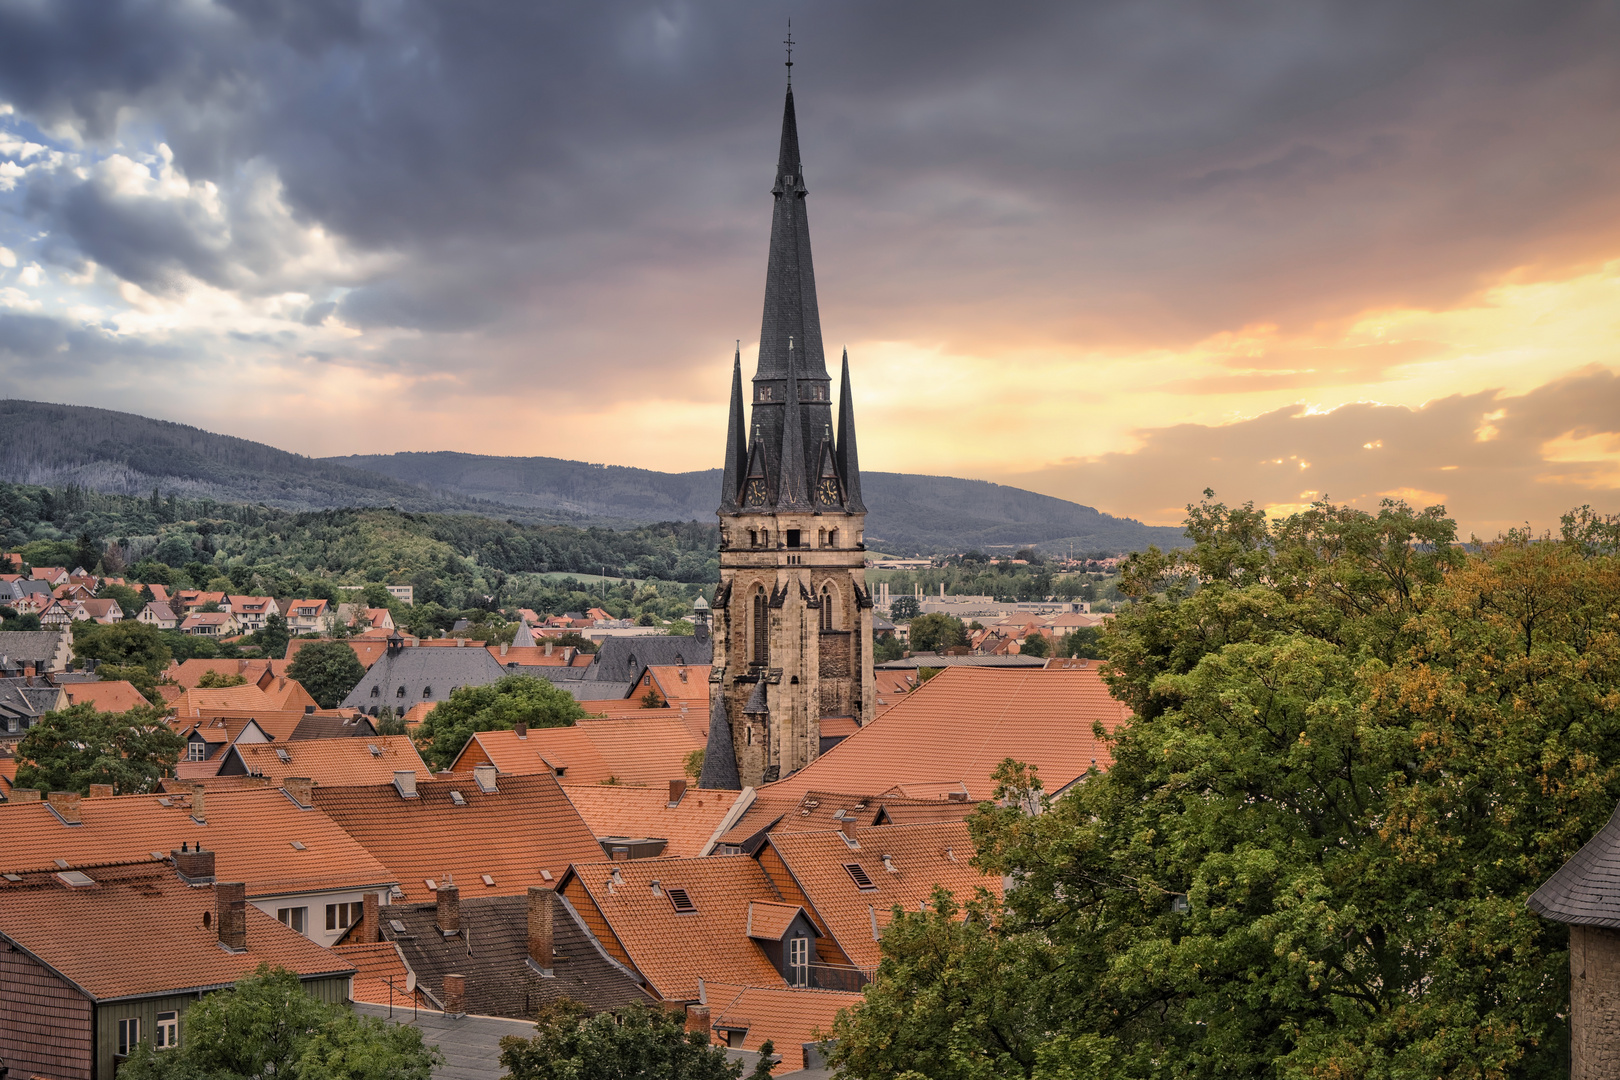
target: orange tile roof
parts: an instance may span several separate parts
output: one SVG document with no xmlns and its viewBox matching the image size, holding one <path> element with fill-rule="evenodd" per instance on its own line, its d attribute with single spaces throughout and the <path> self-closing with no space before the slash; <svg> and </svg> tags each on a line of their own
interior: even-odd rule
<svg viewBox="0 0 1620 1080">
<path fill-rule="evenodd" d="M 212 744 L 221 743 L 228 745 L 237 741 L 251 721 L 270 739 L 277 742 L 287 742 L 305 715 L 301 713 L 291 713 L 266 709 L 247 712 L 229 711 L 212 712 L 199 716 L 180 715 L 169 721 L 171 727 L 184 735 L 194 729 L 200 731 L 206 741 Z"/>
<path fill-rule="evenodd" d="M 745 931 L 750 938 L 779 941 L 791 926 L 794 919 L 801 914 L 809 917 L 801 905 L 771 901 L 753 900 L 748 903 Z"/>
<path fill-rule="evenodd" d="M 187 689 L 195 688 L 204 675 L 211 672 L 220 675 L 235 675 L 243 677 L 247 684 L 258 684 L 269 670 L 272 662 L 267 660 L 211 659 L 191 659 L 183 661 L 172 661 L 162 675 Z"/>
<path fill-rule="evenodd" d="M 873 672 L 877 699 L 877 710 L 876 715 L 881 716 L 900 701 L 907 694 L 915 688 L 917 680 L 915 672 L 900 670 L 881 670 Z"/>
<path fill-rule="evenodd" d="M 1129 719 L 1128 709 L 1109 695 L 1095 666 L 1066 670 L 949 667 L 909 695 L 904 700 L 792 776 L 759 789 L 762 796 L 798 796 L 812 789 L 882 791 L 901 784 L 907 794 L 937 794 L 965 789 L 974 801 L 991 797 L 994 787 L 990 774 L 1008 757 L 1036 766 L 1048 790 L 1057 790 L 1094 766 L 1105 769 L 1111 761 L 1106 745 L 1093 734 L 1093 723 L 1102 722 L 1109 730 Z"/>
<path fill-rule="evenodd" d="M 724 1028 L 730 1025 L 747 1027 L 740 1049 L 755 1051 L 767 1040 L 772 1041 L 774 1050 L 782 1059 L 772 1073 L 789 1073 L 804 1068 L 803 1046 L 831 1033 L 837 1013 L 862 1003 L 862 994 L 800 988 L 748 987 L 727 983 L 707 983 L 706 988 L 712 1027 Z"/>
<path fill-rule="evenodd" d="M 946 800 L 937 797 L 913 798 L 897 793 L 870 795 L 817 791 L 809 791 L 798 799 L 764 796 L 757 797 L 720 840 L 725 845 L 741 845 L 752 839 L 761 839 L 765 830 L 780 832 L 817 832 L 838 829 L 847 818 L 862 827 L 891 823 L 963 819 L 977 807 L 975 803 Z M 746 849 L 752 854 L 758 845 Z"/>
<path fill-rule="evenodd" d="M 282 676 L 273 678 L 265 683 L 262 688 L 276 710 L 302 712 L 310 708 L 318 708 L 319 704 L 297 680 Z"/>
<path fill-rule="evenodd" d="M 709 680 L 712 665 L 654 665 L 647 668 L 647 674 L 656 685 L 659 692 L 673 708 L 684 702 L 707 711 L 710 701 Z"/>
<path fill-rule="evenodd" d="M 382 1005 L 409 1006 L 414 995 L 405 992 L 408 969 L 397 945 L 389 941 L 364 944 L 346 944 L 334 946 L 330 951 L 357 969 L 351 985 L 350 1000 Z"/>
<path fill-rule="evenodd" d="M 423 702 L 412 706 L 406 713 L 403 719 L 408 729 L 422 723 L 438 702 Z"/>
<path fill-rule="evenodd" d="M 957 821 L 859 828 L 854 830 L 859 849 L 850 849 L 840 831 L 771 833 L 768 841 L 809 903 L 817 920 L 856 966 L 875 967 L 881 958 L 877 937 L 893 907 L 916 912 L 939 884 L 953 892 L 959 901 L 970 900 L 979 886 L 1000 897 L 1001 878 L 981 875 L 971 864 L 975 850 L 965 822 Z M 863 889 L 845 867 L 850 864 L 860 865 L 872 887 Z"/>
<path fill-rule="evenodd" d="M 148 706 L 150 702 L 128 681 L 99 681 L 95 682 L 64 684 L 63 688 L 67 694 L 70 705 L 85 703 L 93 705 L 100 712 L 117 713 Z"/>
<path fill-rule="evenodd" d="M 250 905 L 246 906 L 246 951 L 232 954 L 219 946 L 217 929 L 204 923 L 205 912 L 211 919 L 217 903 L 212 886 L 192 887 L 181 882 L 166 864 L 150 862 L 140 866 L 90 867 L 82 871 L 96 884 L 72 888 L 51 872 L 29 876 L 19 883 L 0 883 L 0 932 L 97 1000 L 224 987 L 251 973 L 262 963 L 288 968 L 304 976 L 348 974 L 354 966 Z"/>
<path fill-rule="evenodd" d="M 57 858 L 78 866 L 146 858 L 154 851 L 166 853 L 185 843 L 200 843 L 216 852 L 218 880 L 244 882 L 251 897 L 329 889 L 375 887 L 393 883 L 397 879 L 325 814 L 298 806 L 279 788 L 263 788 L 235 791 L 206 792 L 203 824 L 194 820 L 190 795 L 135 795 L 80 800 L 81 825 L 65 825 L 46 802 L 0 804 L 0 870 L 15 871 L 55 868 Z"/>
<path fill-rule="evenodd" d="M 368 669 L 387 652 L 386 637 L 360 637 L 344 639 L 344 643 L 352 649 L 363 666 Z M 288 642 L 285 658 L 286 662 L 293 660 L 302 648 L 317 641 L 328 641 L 332 639 L 294 638 Z"/>
<path fill-rule="evenodd" d="M 668 806 L 668 784 L 643 786 L 564 783 L 563 791 L 598 839 L 609 837 L 658 838 L 668 840 L 665 856 L 699 856 L 742 793 L 735 791 L 705 790 L 689 787 L 674 808 Z"/>
<path fill-rule="evenodd" d="M 482 732 L 474 736 L 453 767 L 458 771 L 468 768 L 472 759 L 482 756 L 502 771 L 520 774 L 565 767 L 562 778 L 571 784 L 598 783 L 612 778 L 622 783 L 657 783 L 685 777 L 684 758 L 704 744 L 672 710 L 641 710 L 610 718 L 581 720 L 567 728 L 530 728 L 524 740 L 511 731 Z"/>
<path fill-rule="evenodd" d="M 422 780 L 431 777 L 431 770 L 421 758 L 409 736 L 392 736 L 304 739 L 280 743 L 236 743 L 223 757 L 220 768 L 234 767 L 237 757 L 249 773 L 277 780 L 287 777 L 311 778 L 317 785 L 391 784 L 396 771 L 413 770 Z"/>
<path fill-rule="evenodd" d="M 564 892 L 571 895 L 570 881 L 582 888 L 605 920 L 614 938 L 656 995 L 665 1000 L 697 1000 L 699 978 L 762 986 L 787 985 L 759 946 L 746 937 L 747 907 L 752 900 L 781 900 L 767 875 L 754 859 L 742 855 L 584 863 L 573 866 L 563 883 Z M 685 889 L 696 910 L 678 914 L 667 891 L 672 888 Z M 658 893 L 651 888 L 654 880 L 660 882 Z"/>
<path fill-rule="evenodd" d="M 403 798 L 392 784 L 315 787 L 314 802 L 396 876 L 409 901 L 431 900 L 434 894 L 425 883 L 451 876 L 467 895 L 522 895 L 530 885 L 548 884 L 560 878 L 570 863 L 601 858 L 601 848 L 551 775 L 499 776 L 496 793 L 484 794 L 471 774 L 417 781 L 417 798 Z M 465 805 L 456 805 L 451 792 L 459 792 Z M 483 883 L 483 875 L 491 876 L 493 885 Z"/>
<path fill-rule="evenodd" d="M 251 684 L 222 688 L 190 688 L 173 703 L 180 717 L 212 715 L 222 710 L 240 711 L 245 710 L 273 711 L 276 707 L 272 700 L 258 687 Z"/>
<path fill-rule="evenodd" d="M 516 664 L 523 666 L 568 666 L 573 656 L 561 648 L 553 648 L 549 657 L 544 646 L 507 646 L 504 654 L 500 645 L 485 646 L 501 665 Z"/>
</svg>

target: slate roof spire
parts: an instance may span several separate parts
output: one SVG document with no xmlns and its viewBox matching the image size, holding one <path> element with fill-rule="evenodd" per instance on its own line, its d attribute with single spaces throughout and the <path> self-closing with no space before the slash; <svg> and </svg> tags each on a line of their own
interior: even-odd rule
<svg viewBox="0 0 1620 1080">
<path fill-rule="evenodd" d="M 727 715 L 724 695 L 719 685 L 711 688 L 712 703 L 709 732 L 698 783 L 699 788 L 713 789 L 740 790 L 741 786 L 731 730 Z"/>
<path fill-rule="evenodd" d="M 854 513 L 866 512 L 862 498 L 848 356 L 846 348 L 843 352 L 836 451 L 836 464 L 844 486 L 845 510 Z"/>
<path fill-rule="evenodd" d="M 743 409 L 742 384 L 739 341 L 735 355 L 723 476 L 723 487 L 720 508 L 721 513 L 735 513 L 739 510 L 738 498 L 748 470 L 748 444 Z"/>
<path fill-rule="evenodd" d="M 780 474 L 777 490 L 777 506 L 778 510 L 803 511 L 811 509 L 805 466 L 805 444 L 801 404 L 798 393 L 799 380 L 792 336 L 789 341 Z"/>
</svg>

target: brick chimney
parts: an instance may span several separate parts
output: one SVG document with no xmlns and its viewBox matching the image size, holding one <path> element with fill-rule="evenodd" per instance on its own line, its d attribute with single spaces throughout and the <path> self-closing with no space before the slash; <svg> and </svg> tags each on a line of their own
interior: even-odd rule
<svg viewBox="0 0 1620 1080">
<path fill-rule="evenodd" d="M 441 882 L 437 894 L 437 903 L 436 924 L 443 935 L 448 936 L 460 932 L 459 889 L 457 886 Z"/>
<path fill-rule="evenodd" d="M 91 784 L 89 787 L 89 798 L 107 798 L 114 796 L 114 786 L 111 784 Z"/>
<path fill-rule="evenodd" d="M 539 969 L 543 975 L 549 976 L 553 973 L 554 955 L 554 918 L 556 894 L 552 888 L 543 886 L 530 886 L 527 891 L 528 945 L 528 955 L 531 964 Z"/>
<path fill-rule="evenodd" d="M 522 722 L 518 722 L 514 724 L 514 731 L 518 739 L 522 740 L 526 740 L 528 727 L 526 723 Z"/>
<path fill-rule="evenodd" d="M 49 793 L 47 797 L 49 806 L 64 823 L 70 825 L 81 825 L 80 808 L 80 795 L 76 792 L 58 792 L 54 791 Z"/>
<path fill-rule="evenodd" d="M 190 850 L 185 842 L 179 851 L 170 850 L 177 873 L 184 882 L 191 885 L 212 883 L 215 879 L 216 869 L 216 861 L 215 852 L 211 850 L 204 851 L 200 843 L 195 848 Z"/>
<path fill-rule="evenodd" d="M 41 792 L 37 789 L 29 789 L 13 788 L 10 794 L 9 801 L 13 803 L 27 803 L 41 801 Z"/>
<path fill-rule="evenodd" d="M 192 786 L 191 795 L 191 818 L 200 824 L 206 824 L 205 787 L 199 783 Z"/>
<path fill-rule="evenodd" d="M 314 784 L 312 778 L 300 777 L 287 777 L 282 780 L 282 788 L 289 797 L 301 808 L 309 808 L 313 806 L 312 795 Z"/>
<path fill-rule="evenodd" d="M 856 839 L 855 832 L 856 825 L 854 819 L 849 816 L 840 821 L 839 827 L 844 836 L 852 841 Z"/>
<path fill-rule="evenodd" d="M 669 783 L 669 796 L 667 807 L 672 808 L 678 805 L 687 790 L 688 782 L 684 779 L 671 779 Z"/>
<path fill-rule="evenodd" d="M 465 993 L 466 977 L 459 974 L 446 974 L 443 979 L 443 1006 L 445 1014 L 449 1016 L 462 1016 L 466 1014 Z"/>
<path fill-rule="evenodd" d="M 375 943 L 381 941 L 380 926 L 380 911 L 379 898 L 375 892 L 366 892 L 363 897 L 363 915 L 356 941 L 363 944 Z"/>
<path fill-rule="evenodd" d="M 216 920 L 219 944 L 233 952 L 241 952 L 247 950 L 245 885 L 241 883 L 216 883 L 214 887 L 216 903 Z"/>
<path fill-rule="evenodd" d="M 688 1004 L 686 1008 L 686 1031 L 703 1034 L 706 1039 L 712 1040 L 712 1033 L 710 1023 L 711 1010 L 709 1006 L 704 1004 Z"/>
</svg>

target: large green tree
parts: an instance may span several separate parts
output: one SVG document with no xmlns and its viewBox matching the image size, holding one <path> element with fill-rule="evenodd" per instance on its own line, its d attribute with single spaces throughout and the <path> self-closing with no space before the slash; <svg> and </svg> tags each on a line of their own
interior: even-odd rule
<svg viewBox="0 0 1620 1080">
<path fill-rule="evenodd" d="M 443 1060 L 435 1048 L 424 1046 L 419 1028 L 354 1015 L 348 1008 L 321 1003 L 305 990 L 295 973 L 262 964 L 255 974 L 238 981 L 234 988 L 205 996 L 185 1013 L 179 1049 L 156 1051 L 145 1041 L 118 1070 L 123 1080 L 261 1080 L 284 1077 L 294 1080 L 431 1080 L 433 1068 Z"/>
<path fill-rule="evenodd" d="M 20 739 L 16 752 L 19 762 L 15 782 L 17 787 L 53 791 L 76 791 L 85 795 L 92 783 L 112 784 L 119 795 L 154 790 L 158 779 L 172 773 L 185 742 L 163 720 L 165 710 L 156 706 L 137 708 L 121 713 L 99 713 L 91 704 L 83 703 L 46 715 Z"/>
<path fill-rule="evenodd" d="M 914 618 L 909 625 L 909 642 L 913 652 L 934 652 L 965 645 L 967 639 L 964 625 L 960 619 L 940 613 L 929 613 Z"/>
<path fill-rule="evenodd" d="M 1103 637 L 1111 689 L 1136 715 L 1113 739 L 1113 765 L 1037 815 L 1022 812 L 1035 785 L 1025 770 L 1004 769 L 1008 805 L 982 809 L 973 822 L 983 868 L 1015 882 L 978 966 L 1008 1030 L 973 1036 L 940 1077 L 1088 1075 L 1017 1048 L 1068 1039 L 1097 1076 L 1127 1078 L 1549 1078 L 1567 1075 L 1568 934 L 1526 910 L 1523 900 L 1607 820 L 1620 796 L 1620 566 L 1615 522 L 1571 514 L 1560 540 L 1516 534 L 1467 550 L 1442 512 L 1388 503 L 1375 515 L 1327 505 L 1281 520 L 1208 501 L 1189 510 L 1190 552 L 1135 556 L 1124 578 L 1135 599 Z M 955 1000 L 950 941 L 932 947 L 928 964 L 909 961 L 901 937 L 888 941 L 875 989 L 914 1000 L 915 1023 L 939 1023 Z M 862 1007 L 849 1022 L 848 1077 L 896 1076 L 911 1066 L 873 1041 L 888 1017 Z"/>
<path fill-rule="evenodd" d="M 570 726 L 588 714 L 570 694 L 544 679 L 526 675 L 509 675 L 494 683 L 482 686 L 465 686 L 455 689 L 448 700 L 439 703 L 419 726 L 415 736 L 421 755 L 436 769 L 448 768 L 474 733 L 493 730 L 511 730 L 520 722 L 535 728 Z"/>
<path fill-rule="evenodd" d="M 173 656 L 171 648 L 162 631 L 148 625 L 131 620 L 110 624 L 98 624 L 92 621 L 82 620 L 72 624 L 73 646 L 76 657 L 96 659 L 99 663 L 121 666 L 141 666 L 156 675 L 168 665 Z"/>
<path fill-rule="evenodd" d="M 616 1014 L 602 1013 L 590 1017 L 580 1005 L 566 1000 L 541 1012 L 533 1038 L 502 1037 L 500 1063 L 506 1070 L 506 1080 L 736 1080 L 742 1074 L 742 1062 L 729 1062 L 724 1048 L 711 1045 L 706 1033 L 685 1031 L 680 1013 L 634 1004 Z"/>
<path fill-rule="evenodd" d="M 312 641 L 302 647 L 287 666 L 287 675 L 301 684 L 323 709 L 336 708 L 365 675 L 366 669 L 350 646 L 341 641 Z"/>
</svg>

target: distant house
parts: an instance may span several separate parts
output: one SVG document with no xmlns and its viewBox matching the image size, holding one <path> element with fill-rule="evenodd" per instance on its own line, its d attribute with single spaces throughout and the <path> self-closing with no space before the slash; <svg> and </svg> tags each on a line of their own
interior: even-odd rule
<svg viewBox="0 0 1620 1080">
<path fill-rule="evenodd" d="M 67 693 L 61 687 L 48 685 L 39 679 L 30 677 L 0 678 L 0 741 L 13 742 L 48 713 L 68 708 L 69 703 Z"/>
<path fill-rule="evenodd" d="M 47 1076 L 64 1080 L 111 1080 L 120 1064 L 143 1042 L 163 1051 L 183 1044 L 185 1011 L 205 994 L 222 989 L 266 964 L 292 970 L 313 997 L 334 1004 L 346 1001 L 354 966 L 247 904 L 242 884 L 215 883 L 211 856 L 206 875 L 196 875 L 196 861 L 213 853 L 174 852 L 175 866 L 153 860 L 124 865 L 37 869 L 0 881 L 0 936 L 10 948 L 0 966 L 0 999 L 7 1002 L 7 1021 L 0 1029 L 0 1056 L 18 1077 Z"/>
<path fill-rule="evenodd" d="M 66 568 L 58 567 L 33 567 L 31 574 L 33 580 L 45 582 L 53 588 L 69 581 L 70 575 Z"/>
<path fill-rule="evenodd" d="M 155 600 L 146 604 L 136 616 L 136 621 L 144 625 L 152 626 L 161 630 L 172 630 L 178 628 L 179 622 L 168 603 Z"/>
<path fill-rule="evenodd" d="M 82 601 L 74 601 L 54 600 L 39 613 L 41 625 L 57 629 L 65 628 L 75 621 L 87 621 L 91 618 Z"/>
<path fill-rule="evenodd" d="M 337 617 L 325 599 L 293 599 L 281 604 L 282 612 L 286 619 L 289 631 L 295 635 L 313 633 L 330 633 L 334 626 Z"/>
<path fill-rule="evenodd" d="M 150 705 L 147 700 L 130 682 L 119 680 L 68 683 L 61 687 L 67 695 L 69 705 L 89 704 L 99 712 L 110 713 L 120 713 Z"/>
<path fill-rule="evenodd" d="M 180 590 L 171 604 L 178 614 L 184 615 L 200 608 L 211 605 L 223 608 L 226 593 L 195 590 Z"/>
<path fill-rule="evenodd" d="M 81 600 L 81 605 L 92 620 L 99 624 L 106 625 L 121 622 L 124 618 L 123 612 L 117 601 L 109 599 L 91 599 Z"/>
<path fill-rule="evenodd" d="M 347 708 L 356 708 L 375 716 L 385 705 L 400 713 L 419 703 L 446 701 L 454 689 L 463 686 L 481 686 L 496 682 L 507 673 L 486 648 L 466 645 L 466 639 L 458 639 L 459 647 L 405 648 L 401 639 L 389 639 L 400 643 L 389 645 L 341 704 Z"/>
<path fill-rule="evenodd" d="M 264 627 L 271 616 L 282 614 L 275 598 L 264 596 L 235 596 L 227 595 L 221 606 L 221 611 L 227 612 L 234 616 L 242 633 L 256 632 Z"/>
<path fill-rule="evenodd" d="M 0 675 L 8 666 L 16 668 L 14 674 L 50 674 L 66 671 L 74 659 L 71 635 L 65 632 L 49 631 L 0 631 Z"/>
<path fill-rule="evenodd" d="M 233 614 L 225 612 L 193 612 L 185 616 L 178 628 L 181 633 L 197 636 L 220 637 L 231 637 L 241 632 Z"/>
</svg>

